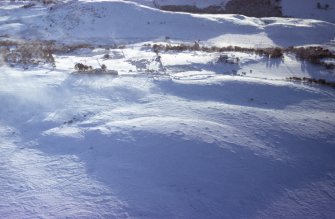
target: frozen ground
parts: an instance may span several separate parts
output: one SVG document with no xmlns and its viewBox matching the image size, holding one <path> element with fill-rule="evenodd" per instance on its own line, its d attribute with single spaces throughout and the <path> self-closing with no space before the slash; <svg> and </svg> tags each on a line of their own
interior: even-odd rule
<svg viewBox="0 0 335 219">
<path fill-rule="evenodd" d="M 55 55 L 56 68 L 47 65 L 30 66 L 24 71 L 21 65 L 14 66 L 2 65 L 0 71 L 0 218 L 333 218 L 335 214 L 335 91 L 331 87 L 286 81 L 287 76 L 319 78 L 335 81 L 334 71 L 298 60 L 292 55 L 286 54 L 283 59 L 271 59 L 244 53 L 225 53 L 230 61 L 239 58 L 239 63 L 217 63 L 220 53 L 206 53 L 197 51 L 173 52 L 160 52 L 161 64 L 153 50 L 144 44 L 164 41 L 167 34 L 172 42 L 193 42 L 195 33 L 201 35 L 203 44 L 257 45 L 267 39 L 267 45 L 301 45 L 313 43 L 331 46 L 334 35 L 334 24 L 313 20 L 285 19 L 257 19 L 234 15 L 221 16 L 178 14 L 162 12 L 137 4 L 119 1 L 87 1 L 76 8 L 105 8 L 114 12 L 98 19 L 91 14 L 81 14 L 78 25 L 60 19 L 74 14 L 76 3 L 58 6 L 49 13 L 42 5 L 23 10 L 7 3 L 0 6 L 0 28 L 8 37 L 54 39 L 60 42 L 90 42 L 99 44 L 128 43 L 124 49 L 83 49 L 68 53 Z M 78 62 L 98 67 L 99 63 L 119 72 L 119 76 L 74 74 L 73 65 Z M 142 17 L 134 20 L 140 26 L 124 27 L 126 21 L 116 19 L 121 14 L 114 6 Z M 186 24 L 198 25 L 209 30 L 200 33 Z M 149 18 L 155 18 L 156 26 L 145 29 Z M 165 28 L 152 32 L 161 25 L 157 20 L 167 23 Z M 42 31 L 42 26 L 49 26 L 52 20 L 52 29 Z M 229 34 L 242 37 L 230 41 Z M 125 28 L 133 29 L 134 33 L 128 33 Z M 110 59 L 103 58 L 108 52 Z"/>
</svg>

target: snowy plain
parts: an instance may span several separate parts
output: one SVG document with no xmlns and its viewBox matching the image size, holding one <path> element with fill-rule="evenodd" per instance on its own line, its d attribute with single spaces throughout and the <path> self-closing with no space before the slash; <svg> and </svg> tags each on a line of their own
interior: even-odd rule
<svg viewBox="0 0 335 219">
<path fill-rule="evenodd" d="M 334 71 L 299 60 L 293 54 L 287 54 L 281 59 L 271 59 L 252 54 L 235 52 L 223 53 L 230 59 L 240 58 L 238 63 L 219 63 L 218 59 L 222 53 L 208 53 L 199 51 L 161 52 L 159 63 L 156 54 L 148 44 L 159 43 L 193 43 L 199 39 L 201 45 L 260 47 L 320 45 L 334 49 L 335 24 L 327 21 L 295 18 L 251 18 L 240 15 L 199 15 L 161 11 L 139 1 L 105 0 L 94 1 L 80 0 L 52 6 L 37 5 L 28 9 L 21 8 L 24 3 L 0 2 L 0 39 L 51 40 L 61 43 L 87 43 L 97 46 L 93 49 L 80 49 L 73 52 L 55 55 L 55 67 L 44 65 L 27 67 L 2 65 L 0 71 L 0 218 L 333 218 L 335 214 L 335 89 L 326 86 L 288 81 L 287 77 L 309 77 L 335 81 Z M 97 68 L 101 64 L 119 72 L 118 76 L 104 75 L 81 75 L 74 72 L 74 64 L 80 62 Z M 125 47 L 114 48 L 114 44 Z M 103 58 L 107 52 L 110 58 Z"/>
</svg>

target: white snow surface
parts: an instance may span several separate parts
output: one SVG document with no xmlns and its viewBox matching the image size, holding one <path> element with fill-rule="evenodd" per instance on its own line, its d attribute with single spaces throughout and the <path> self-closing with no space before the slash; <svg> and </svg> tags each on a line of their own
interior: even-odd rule
<svg viewBox="0 0 335 219">
<path fill-rule="evenodd" d="M 134 43 L 146 41 L 161 41 L 167 37 L 175 41 L 190 42 L 200 40 L 208 44 L 221 46 L 228 45 L 237 45 L 249 47 L 264 47 L 279 46 L 284 47 L 297 45 L 327 43 L 334 39 L 335 31 L 335 24 L 322 21 L 291 18 L 251 18 L 240 15 L 196 15 L 185 13 L 164 12 L 139 3 L 117 0 L 101 1 L 79 0 L 57 5 L 48 9 L 38 5 L 29 10 L 20 8 L 6 9 L 0 9 L 3 17 L 0 21 L 1 35 L 14 35 L 20 38 L 45 39 L 66 42 L 80 42 L 100 44 L 123 43 Z"/>
<path fill-rule="evenodd" d="M 200 38 L 200 45 L 279 46 L 315 44 L 330 45 L 335 35 L 334 24 L 317 20 L 286 18 L 250 18 L 238 15 L 198 15 L 164 12 L 151 8 L 150 4 L 144 4 L 125 1 L 74 1 L 54 6 L 52 10 L 40 5 L 27 9 L 20 8 L 23 3 L 0 2 L 0 36 L 30 39 L 53 39 L 60 43 L 82 42 L 110 46 L 114 43 L 126 43 L 124 49 L 82 49 L 74 52 L 55 55 L 56 68 L 47 65 L 31 66 L 24 70 L 21 65 L 13 66 L 1 65 L 0 73 L 0 218 L 212 218 L 335 218 L 335 89 L 326 86 L 288 81 L 286 77 L 310 77 L 335 82 L 335 72 L 297 59 L 293 54 L 287 54 L 281 59 L 268 59 L 257 55 L 234 52 L 228 53 L 208 53 L 196 51 L 172 52 L 160 52 L 160 64 L 156 54 L 145 43 L 192 43 Z M 118 71 L 119 76 L 74 74 L 73 65 L 79 62 L 96 67 L 103 63 L 110 69 Z M 217 63 L 219 55 L 227 55 L 230 61 L 239 58 L 239 63 Z M 108 52 L 110 59 L 102 58 Z M 172 38 L 165 41 L 165 35 Z"/>
</svg>

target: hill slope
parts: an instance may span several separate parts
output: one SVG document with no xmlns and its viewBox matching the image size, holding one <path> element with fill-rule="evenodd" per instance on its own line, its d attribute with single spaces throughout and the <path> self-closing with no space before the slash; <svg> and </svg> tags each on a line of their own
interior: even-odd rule
<svg viewBox="0 0 335 219">
<path fill-rule="evenodd" d="M 98 44 L 119 43 L 132 43 L 152 40 L 161 41 L 168 37 L 172 40 L 188 42 L 199 40 L 215 45 L 236 45 L 256 47 L 262 47 L 279 46 L 283 47 L 308 44 L 321 44 L 329 42 L 334 39 L 335 25 L 321 21 L 280 18 L 251 18 L 239 15 L 199 15 L 165 12 L 136 3 L 121 1 L 72 1 L 68 3 L 53 6 L 51 11 L 40 7 L 36 7 L 29 10 L 18 8 L 8 10 L 4 13 L 11 13 L 2 23 L 1 31 L 3 35 L 9 34 L 27 38 L 50 39 L 64 42 L 69 41 L 86 42 Z"/>
<path fill-rule="evenodd" d="M 252 18 L 240 15 L 215 15 L 166 12 L 157 9 L 147 0 L 126 1 L 116 0 L 80 0 L 48 5 L 39 4 L 23 8 L 27 1 L 0 1 L 0 217 L 7 218 L 193 218 L 335 218 L 335 190 L 335 110 L 335 69 L 310 60 L 316 52 L 333 53 L 319 48 L 331 48 L 335 33 L 334 24 L 318 20 L 287 18 Z M 257 47 L 290 46 L 307 46 L 307 58 L 298 57 L 292 49 L 274 57 L 260 52 Z M 321 59 L 322 63 L 335 63 L 335 59 L 329 55 Z M 214 46 L 233 45 L 229 51 Z M 237 45 L 249 47 L 233 49 Z"/>
</svg>

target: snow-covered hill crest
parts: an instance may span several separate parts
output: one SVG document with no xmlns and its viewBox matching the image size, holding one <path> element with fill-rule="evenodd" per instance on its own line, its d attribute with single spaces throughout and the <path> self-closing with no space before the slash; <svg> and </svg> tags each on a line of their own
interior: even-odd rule
<svg viewBox="0 0 335 219">
<path fill-rule="evenodd" d="M 297 45 L 326 43 L 333 39 L 335 31 L 334 24 L 320 21 L 282 18 L 252 18 L 239 15 L 200 15 L 165 12 L 136 3 L 121 1 L 103 1 L 99 2 L 85 1 L 76 1 L 54 6 L 48 11 L 41 11 L 33 16 L 27 15 L 28 20 L 23 13 L 20 17 L 20 23 L 9 18 L 3 26 L 3 34 L 16 34 L 28 38 L 34 38 L 67 41 L 87 42 L 97 44 L 120 43 L 132 43 L 151 40 L 162 41 L 168 38 L 175 41 L 193 42 L 199 40 L 214 45 L 237 45 L 255 47 L 266 47 L 277 46 L 284 47 Z M 14 9 L 14 13 L 22 12 L 26 9 Z"/>
</svg>

